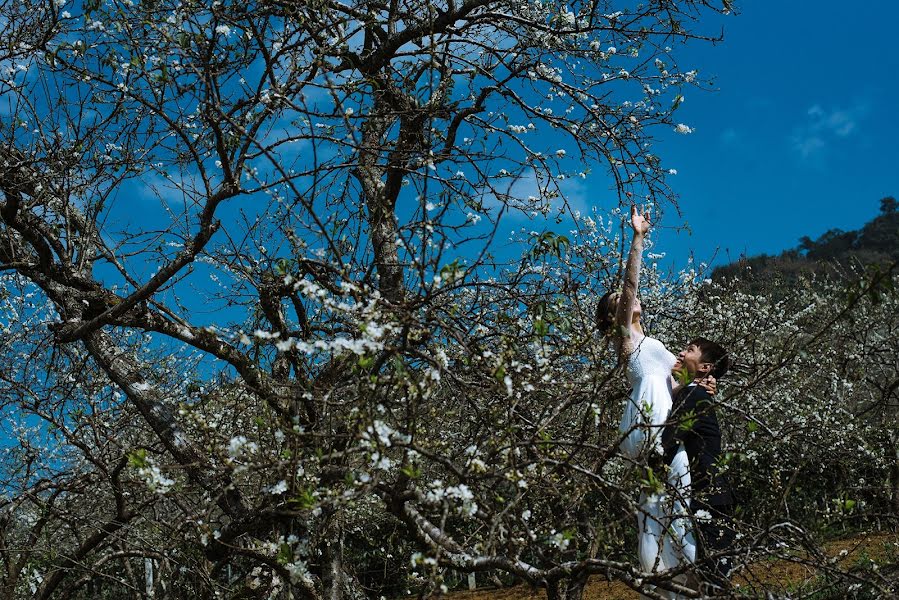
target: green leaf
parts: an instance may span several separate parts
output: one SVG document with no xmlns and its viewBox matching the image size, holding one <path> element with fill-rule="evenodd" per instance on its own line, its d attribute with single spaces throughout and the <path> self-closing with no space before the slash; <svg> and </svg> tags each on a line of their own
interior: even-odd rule
<svg viewBox="0 0 899 600">
<path fill-rule="evenodd" d="M 464 269 L 459 263 L 459 259 L 455 259 L 450 263 L 441 267 L 440 274 L 442 280 L 448 283 L 451 283 L 460 279 L 464 276 Z"/>
<path fill-rule="evenodd" d="M 144 449 L 138 449 L 129 453 L 127 458 L 129 466 L 136 468 L 142 468 L 146 467 L 147 463 L 147 451 Z"/>
<path fill-rule="evenodd" d="M 539 447 L 544 452 L 549 452 L 552 447 L 551 443 L 552 441 L 552 437 L 549 432 L 543 430 L 538 433 L 538 437 L 540 438 Z"/>
<path fill-rule="evenodd" d="M 395 355 L 391 361 L 391 365 L 393 369 L 397 375 L 403 375 L 406 371 L 405 366 L 401 357 Z"/>
<path fill-rule="evenodd" d="M 281 276 L 287 275 L 290 271 L 291 264 L 291 260 L 283 258 L 281 259 L 277 259 L 275 266 L 276 272 Z"/>
<path fill-rule="evenodd" d="M 311 490 L 306 487 L 298 492 L 298 495 L 288 500 L 290 504 L 294 505 L 300 509 L 307 510 L 314 508 L 316 501 L 315 497 Z"/>
<path fill-rule="evenodd" d="M 645 477 L 642 483 L 648 490 L 655 491 L 661 491 L 664 487 L 662 480 L 659 477 L 651 467 L 645 467 L 644 474 Z"/>
<path fill-rule="evenodd" d="M 279 551 L 277 557 L 278 563 L 282 565 L 292 562 L 293 558 L 293 552 L 289 544 L 285 543 L 280 544 Z"/>
<path fill-rule="evenodd" d="M 687 386 L 692 382 L 692 378 L 689 372 L 686 367 L 683 367 L 674 372 L 674 374 L 678 382 L 683 386 Z"/>
<path fill-rule="evenodd" d="M 416 479 L 421 476 L 422 472 L 417 466 L 413 464 L 409 464 L 401 468 L 401 472 L 405 475 L 411 479 Z"/>
<path fill-rule="evenodd" d="M 696 422 L 697 418 L 694 411 L 690 410 L 692 411 L 687 411 L 684 416 L 679 419 L 678 429 L 682 431 L 688 431 L 692 429 Z"/>
<path fill-rule="evenodd" d="M 570 245 L 570 240 L 566 236 L 556 234 L 551 231 L 547 231 L 539 235 L 532 236 L 533 244 L 528 254 L 533 260 L 549 254 L 553 255 L 557 257 L 561 257 Z"/>
</svg>

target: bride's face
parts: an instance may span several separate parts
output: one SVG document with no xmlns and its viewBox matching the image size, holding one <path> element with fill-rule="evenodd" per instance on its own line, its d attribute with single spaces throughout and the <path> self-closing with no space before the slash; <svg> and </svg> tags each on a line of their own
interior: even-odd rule
<svg viewBox="0 0 899 600">
<path fill-rule="evenodd" d="M 615 316 L 621 295 L 620 293 L 616 293 L 611 298 L 609 304 L 609 310 L 608 312 L 609 318 L 613 320 Z M 639 320 L 642 314 L 642 307 L 639 298 L 635 298 L 635 302 L 632 322 L 635 322 Z"/>
</svg>

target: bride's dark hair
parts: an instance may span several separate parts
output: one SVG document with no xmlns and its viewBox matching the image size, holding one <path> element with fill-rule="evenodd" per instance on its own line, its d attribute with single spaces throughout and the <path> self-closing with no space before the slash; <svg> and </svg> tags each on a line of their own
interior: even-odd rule
<svg viewBox="0 0 899 600">
<path fill-rule="evenodd" d="M 603 295 L 598 302 L 596 312 L 596 321 L 599 332 L 603 335 L 607 335 L 613 327 L 615 320 L 615 316 L 614 312 L 617 307 L 616 296 L 616 292 L 610 291 Z"/>
</svg>

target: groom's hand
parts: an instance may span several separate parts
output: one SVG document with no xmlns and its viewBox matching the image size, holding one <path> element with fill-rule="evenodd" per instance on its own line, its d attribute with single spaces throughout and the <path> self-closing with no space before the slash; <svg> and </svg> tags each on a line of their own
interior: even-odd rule
<svg viewBox="0 0 899 600">
<path fill-rule="evenodd" d="M 703 378 L 697 378 L 695 381 L 698 385 L 706 390 L 712 396 L 716 395 L 717 391 L 717 381 L 715 377 L 711 375 L 709 375 Z"/>
</svg>

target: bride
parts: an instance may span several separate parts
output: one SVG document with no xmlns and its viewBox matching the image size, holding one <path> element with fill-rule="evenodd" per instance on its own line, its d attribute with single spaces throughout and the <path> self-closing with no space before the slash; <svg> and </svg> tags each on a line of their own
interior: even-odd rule
<svg viewBox="0 0 899 600">
<path fill-rule="evenodd" d="M 609 292 L 600 299 L 597 310 L 599 329 L 606 332 L 614 328 L 619 355 L 627 358 L 627 377 L 634 390 L 626 403 L 620 427 L 622 454 L 639 464 L 662 465 L 661 433 L 671 408 L 673 395 L 680 386 L 673 380 L 672 371 L 676 358 L 659 340 L 646 336 L 641 325 L 641 305 L 637 297 L 644 239 L 650 227 L 649 213 L 640 214 L 635 205 L 631 211 L 632 242 L 627 262 L 623 290 L 619 293 Z M 642 570 L 648 573 L 658 573 L 691 563 L 695 560 L 696 546 L 688 525 L 688 511 L 690 488 L 690 473 L 687 452 L 681 444 L 663 481 L 657 481 L 654 490 L 651 476 L 649 489 L 642 492 L 639 500 L 638 529 L 638 552 Z M 672 598 L 679 598 L 677 594 L 659 589 L 655 593 Z M 686 583 L 686 577 L 682 575 L 674 580 L 682 584 Z M 656 470 L 653 475 L 663 476 Z M 708 387 L 713 392 L 714 383 Z"/>
</svg>

